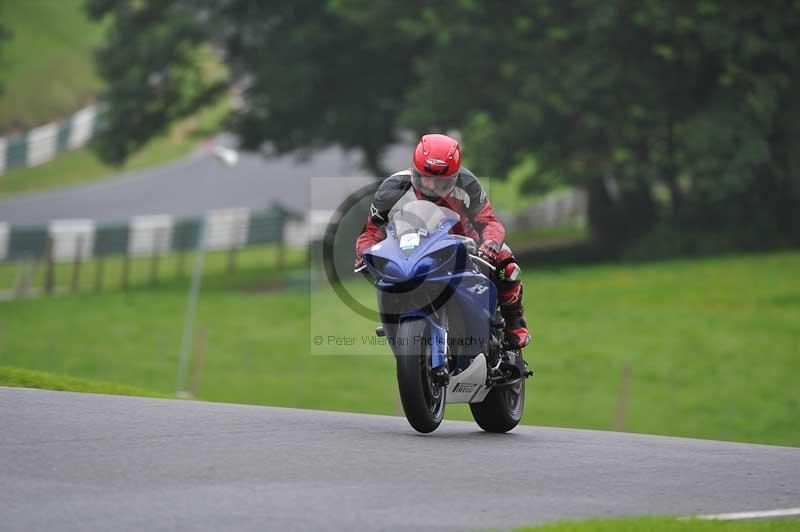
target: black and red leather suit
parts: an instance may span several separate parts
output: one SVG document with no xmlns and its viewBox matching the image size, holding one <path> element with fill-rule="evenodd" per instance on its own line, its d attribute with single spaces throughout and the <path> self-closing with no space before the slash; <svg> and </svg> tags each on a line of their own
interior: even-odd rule
<svg viewBox="0 0 800 532">
<path fill-rule="evenodd" d="M 478 244 L 485 241 L 492 241 L 502 245 L 497 256 L 497 273 L 493 279 L 498 289 L 498 298 L 502 314 L 506 320 L 506 335 L 516 327 L 525 327 L 522 305 L 522 283 L 518 278 L 519 268 L 510 248 L 505 243 L 505 228 L 495 215 L 486 193 L 479 181 L 474 174 L 462 166 L 459 170 L 455 188 L 448 196 L 432 198 L 424 195 L 412 186 L 412 170 L 406 170 L 395 173 L 383 181 L 376 192 L 370 207 L 370 214 L 361 234 L 356 238 L 356 257 L 361 257 L 362 253 L 378 242 L 386 238 L 385 228 L 392 208 L 399 202 L 419 199 L 429 201 L 448 208 L 459 214 L 460 220 L 450 231 L 473 238 Z"/>
</svg>

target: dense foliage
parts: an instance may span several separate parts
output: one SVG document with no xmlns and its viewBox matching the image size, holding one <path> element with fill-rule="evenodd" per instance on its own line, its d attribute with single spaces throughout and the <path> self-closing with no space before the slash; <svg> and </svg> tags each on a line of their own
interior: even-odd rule
<svg viewBox="0 0 800 532">
<path fill-rule="evenodd" d="M 245 105 L 230 122 L 248 148 L 268 146 L 281 153 L 335 143 L 364 150 L 368 167 L 381 172 L 381 152 L 404 127 L 415 131 L 460 130 L 471 166 L 481 174 L 502 177 L 512 171 L 528 172 L 528 187 L 535 191 L 559 182 L 587 188 L 590 195 L 590 219 L 594 240 L 612 249 L 657 228 L 701 233 L 723 231 L 736 234 L 739 243 L 752 247 L 774 242 L 800 241 L 800 64 L 800 1 L 778 0 L 764 5 L 747 1 L 587 0 L 522 0 L 511 3 L 446 0 L 437 3 L 352 0 L 305 0 L 290 2 L 234 0 L 197 2 L 149 0 L 91 0 L 92 14 L 115 16 L 107 47 L 99 56 L 102 72 L 110 83 L 111 125 L 106 140 L 111 156 L 124 156 L 128 146 L 161 129 L 171 116 L 203 101 L 193 83 L 191 52 L 204 40 L 219 46 L 234 77 L 244 87 Z"/>
<path fill-rule="evenodd" d="M 86 4 L 91 17 L 97 19 L 113 14 L 113 21 L 107 33 L 106 45 L 97 53 L 98 70 L 108 83 L 103 99 L 108 104 L 95 145 L 102 159 L 107 163 L 120 164 L 152 138 L 166 129 L 171 122 L 194 111 L 199 107 L 210 103 L 225 87 L 222 77 L 209 73 L 208 53 L 203 44 L 208 43 L 209 33 L 189 5 L 170 1 L 91 0 Z"/>
</svg>

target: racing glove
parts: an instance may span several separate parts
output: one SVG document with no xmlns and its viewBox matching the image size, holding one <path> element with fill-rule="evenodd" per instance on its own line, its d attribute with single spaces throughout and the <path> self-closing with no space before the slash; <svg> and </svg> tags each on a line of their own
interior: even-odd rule
<svg viewBox="0 0 800 532">
<path fill-rule="evenodd" d="M 494 266 L 496 265 L 498 256 L 501 246 L 500 244 L 492 240 L 487 240 L 482 242 L 478 250 L 478 256 L 490 263 Z"/>
<path fill-rule="evenodd" d="M 355 259 L 354 266 L 354 272 L 357 273 L 362 271 L 366 268 L 366 264 L 364 259 L 362 255 L 360 255 Z"/>
</svg>

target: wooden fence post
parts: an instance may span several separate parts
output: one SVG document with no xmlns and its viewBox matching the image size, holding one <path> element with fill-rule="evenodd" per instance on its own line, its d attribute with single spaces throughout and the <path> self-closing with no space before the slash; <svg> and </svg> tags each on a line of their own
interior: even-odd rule
<svg viewBox="0 0 800 532">
<path fill-rule="evenodd" d="M 129 284 L 130 267 L 130 263 L 131 259 L 128 251 L 126 250 L 123 257 L 123 263 L 121 281 L 121 287 L 123 291 L 127 291 Z"/>
<path fill-rule="evenodd" d="M 31 286 L 35 261 L 33 258 L 27 258 L 23 261 L 17 261 L 17 272 L 14 285 L 15 291 L 15 298 L 21 298 L 27 296 Z"/>
<path fill-rule="evenodd" d="M 175 235 L 179 237 L 180 250 L 178 254 L 177 273 L 178 278 L 183 278 L 185 275 L 185 267 L 187 251 L 187 246 L 188 225 L 184 225 L 181 229 L 180 233 Z"/>
<path fill-rule="evenodd" d="M 71 288 L 72 292 L 75 293 L 79 291 L 80 279 L 80 273 L 82 258 L 82 253 L 84 238 L 82 235 L 76 238 L 75 251 L 73 265 Z"/>
<path fill-rule="evenodd" d="M 22 282 L 23 262 L 18 259 L 14 261 L 15 269 L 14 277 L 11 282 L 10 289 L 13 291 L 15 299 L 20 297 L 21 289 L 22 287 L 21 280 Z"/>
<path fill-rule="evenodd" d="M 48 236 L 45 261 L 46 261 L 45 284 L 45 293 L 48 295 L 52 295 L 54 290 L 55 277 L 54 266 L 54 240 L 52 236 Z"/>
<path fill-rule="evenodd" d="M 614 431 L 624 431 L 627 405 L 628 400 L 631 374 L 631 361 L 626 361 L 623 369 L 621 383 L 616 412 Z"/>
<path fill-rule="evenodd" d="M 190 384 L 190 393 L 192 397 L 198 397 L 199 389 L 202 379 L 205 361 L 205 355 L 207 344 L 207 333 L 205 327 L 201 327 L 198 332 L 194 352 Z"/>
<path fill-rule="evenodd" d="M 227 274 L 233 274 L 236 270 L 236 260 L 238 248 L 235 244 L 229 249 L 228 255 L 227 268 Z"/>
<path fill-rule="evenodd" d="M 154 285 L 158 283 L 158 273 L 159 267 L 160 251 L 164 235 L 164 228 L 158 227 L 155 231 L 153 242 L 153 247 L 151 255 L 150 283 Z"/>
<path fill-rule="evenodd" d="M 95 282 L 94 287 L 95 292 L 102 292 L 104 260 L 104 255 L 105 233 L 99 232 L 97 238 L 95 250 L 96 260 Z"/>
<path fill-rule="evenodd" d="M 286 259 L 285 255 L 286 251 L 286 247 L 282 237 L 276 242 L 276 266 L 279 272 L 280 271 L 284 270 L 286 265 Z"/>
</svg>

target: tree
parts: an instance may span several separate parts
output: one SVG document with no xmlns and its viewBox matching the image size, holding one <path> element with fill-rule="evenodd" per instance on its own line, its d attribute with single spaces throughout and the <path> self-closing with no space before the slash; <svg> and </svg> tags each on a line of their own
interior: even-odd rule
<svg viewBox="0 0 800 532">
<path fill-rule="evenodd" d="M 413 79 L 413 50 L 416 42 L 401 33 L 362 27 L 355 19 L 346 17 L 336 4 L 322 0 L 300 0 L 296 2 L 233 0 L 223 1 L 91 0 L 88 7 L 95 18 L 112 15 L 114 22 L 109 32 L 109 41 L 97 57 L 100 70 L 109 86 L 105 99 L 109 106 L 106 126 L 100 136 L 100 153 L 108 160 L 118 162 L 151 137 L 163 130 L 170 121 L 195 109 L 215 94 L 219 87 L 205 82 L 196 50 L 207 42 L 220 49 L 234 79 L 243 87 L 244 107 L 232 115 L 229 125 L 239 135 L 244 148 L 257 150 L 267 145 L 277 153 L 304 151 L 333 144 L 362 150 L 367 168 L 382 176 L 381 154 L 384 148 L 396 139 L 398 117 L 403 108 L 403 94 Z"/>
<path fill-rule="evenodd" d="M 435 4 L 356 0 L 303 0 L 291 2 L 233 0 L 193 2 L 154 0 L 91 0 L 96 14 L 114 13 L 115 21 L 110 43 L 99 59 L 110 84 L 112 155 L 124 156 L 135 145 L 193 106 L 207 93 L 192 53 L 204 41 L 218 45 L 235 78 L 244 86 L 245 105 L 230 122 L 249 149 L 268 145 L 280 153 L 335 144 L 363 150 L 368 167 L 381 175 L 381 153 L 402 126 L 417 131 L 460 129 L 470 164 L 483 174 L 501 177 L 512 171 L 530 171 L 528 187 L 541 189 L 556 181 L 586 188 L 589 193 L 591 234 L 597 242 L 615 249 L 665 223 L 676 227 L 738 231 L 749 225 L 754 239 L 769 232 L 800 241 L 800 174 L 799 117 L 800 43 L 793 35 L 800 22 L 800 1 L 781 0 L 762 6 L 744 0 L 672 2 L 665 0 L 521 0 L 511 3 L 444 0 Z M 141 105 L 146 110 L 129 131 L 124 119 Z"/>
<path fill-rule="evenodd" d="M 202 18 L 190 3 L 178 1 L 156 0 L 89 0 L 87 7 L 90 16 L 97 20 L 111 15 L 112 22 L 107 33 L 107 41 L 97 54 L 98 70 L 107 83 L 102 99 L 106 109 L 99 124 L 100 129 L 95 145 L 102 159 L 109 163 L 120 164 L 131 154 L 164 129 L 176 119 L 189 114 L 218 97 L 226 87 L 225 79 L 208 75 L 209 50 L 204 46 L 208 41 L 208 33 Z"/>
<path fill-rule="evenodd" d="M 628 111 L 626 93 L 641 93 L 641 79 L 625 75 L 630 61 L 624 56 L 634 50 L 627 41 L 637 36 L 618 32 L 620 12 L 588 2 L 537 2 L 517 2 L 512 6 L 472 2 L 457 10 L 458 1 L 441 7 L 431 19 L 430 26 L 445 28 L 437 37 L 436 53 L 426 57 L 422 64 L 421 85 L 415 88 L 413 102 L 424 102 L 426 107 L 407 115 L 418 127 L 433 115 L 448 127 L 460 128 L 481 172 L 500 177 L 531 156 L 535 157 L 539 175 L 530 179 L 554 175 L 565 182 L 587 187 L 591 195 L 590 216 L 595 239 L 610 240 L 632 230 L 646 230 L 653 218 L 652 198 L 642 175 L 622 169 L 625 155 L 620 149 L 626 131 L 618 126 Z M 606 183 L 614 176 L 619 193 L 615 196 L 607 190 Z M 637 122 L 630 119 L 627 136 L 636 137 Z"/>
<path fill-rule="evenodd" d="M 382 149 L 396 140 L 398 117 L 402 110 L 404 93 L 409 83 L 413 83 L 413 54 L 415 40 L 392 30 L 390 22 L 381 28 L 364 27 L 363 22 L 345 15 L 338 4 L 317 0 L 303 0 L 292 2 L 232 0 L 217 8 L 213 17 L 222 26 L 217 36 L 236 77 L 245 80 L 245 108 L 234 116 L 233 126 L 247 148 L 257 148 L 266 142 L 279 153 L 309 149 L 334 144 L 362 150 L 367 167 L 378 175 L 384 175 L 381 160 Z"/>
<path fill-rule="evenodd" d="M 683 225 L 730 229 L 760 218 L 761 230 L 797 235 L 795 210 L 789 206 L 800 197 L 788 184 L 797 182 L 797 122 L 788 117 L 797 106 L 798 41 L 791 35 L 798 22 L 798 3 L 789 0 L 765 6 L 742 2 L 705 1 L 677 3 L 662 0 L 594 2 L 584 0 L 515 2 L 513 6 L 454 1 L 441 4 L 427 19 L 431 31 L 439 28 L 433 53 L 420 60 L 420 85 L 414 88 L 406 118 L 418 126 L 435 119 L 447 127 L 461 128 L 482 169 L 500 176 L 533 155 L 539 174 L 552 175 L 590 191 L 590 222 L 595 239 L 608 244 L 622 244 L 647 232 L 659 218 Z M 671 200 L 663 207 L 653 198 L 656 185 L 664 185 Z"/>
</svg>

